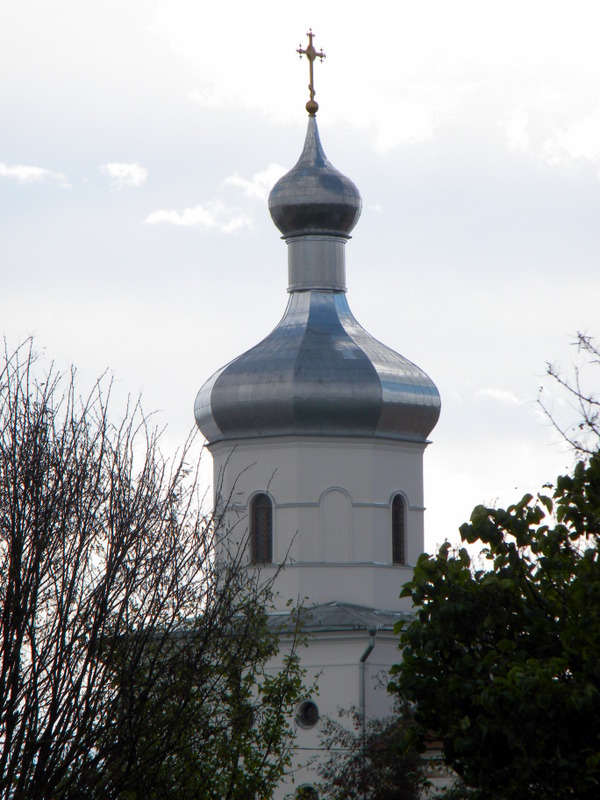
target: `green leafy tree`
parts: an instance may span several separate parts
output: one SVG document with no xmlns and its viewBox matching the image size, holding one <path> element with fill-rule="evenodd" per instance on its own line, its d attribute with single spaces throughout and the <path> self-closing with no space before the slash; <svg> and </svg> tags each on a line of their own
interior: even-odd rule
<svg viewBox="0 0 600 800">
<path fill-rule="evenodd" d="M 519 800 L 523 798 L 596 800 L 600 795 L 600 455 L 592 454 L 587 462 L 578 463 L 572 475 L 559 477 L 546 494 L 530 495 L 506 509 L 475 507 L 470 521 L 459 529 L 464 543 L 483 545 L 484 569 L 474 565 L 466 548 L 456 551 L 445 543 L 434 556 L 421 555 L 412 579 L 401 592 L 412 599 L 417 617 L 399 632 L 403 661 L 394 668 L 393 692 L 415 704 L 414 738 L 420 744 L 431 731 L 442 740 L 446 762 L 474 791 L 468 796 L 498 800 Z"/>
<path fill-rule="evenodd" d="M 137 407 L 129 408 L 121 420 L 112 423 L 101 381 L 86 400 L 78 400 L 73 373 L 65 378 L 50 370 L 40 381 L 30 346 L 6 354 L 0 369 L 0 799 L 5 800 L 127 800 L 160 798 L 267 798 L 289 764 L 294 738 L 289 722 L 301 691 L 301 673 L 293 639 L 282 669 L 272 673 L 268 664 L 278 652 L 279 641 L 267 618 L 272 584 L 245 570 L 243 550 L 219 557 L 220 519 L 200 512 L 196 480 L 198 460 L 188 444 L 179 459 L 169 464 L 161 455 L 158 439 Z"/>
<path fill-rule="evenodd" d="M 350 797 L 366 800 L 418 800 L 426 783 L 423 771 L 423 765 L 416 750 L 400 751 L 408 730 L 413 723 L 405 708 L 397 710 L 396 714 L 385 719 L 371 719 L 364 721 L 358 709 L 340 712 L 341 721 L 326 718 L 321 724 L 322 745 L 330 754 L 329 758 L 319 766 L 321 795 L 331 800 L 346 800 Z"/>
</svg>

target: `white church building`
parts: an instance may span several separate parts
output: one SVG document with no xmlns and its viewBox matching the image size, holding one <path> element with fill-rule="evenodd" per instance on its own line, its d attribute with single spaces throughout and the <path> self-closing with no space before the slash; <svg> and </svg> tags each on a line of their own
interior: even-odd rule
<svg viewBox="0 0 600 800">
<path fill-rule="evenodd" d="M 296 716 L 299 766 L 294 782 L 281 787 L 279 798 L 318 782 L 313 757 L 322 756 L 318 722 L 320 715 L 337 716 L 338 709 L 356 706 L 367 718 L 385 716 L 392 704 L 379 679 L 399 657 L 393 624 L 411 609 L 398 595 L 424 546 L 423 454 L 440 412 L 440 396 L 434 383 L 419 367 L 373 338 L 353 317 L 347 301 L 345 249 L 361 212 L 361 197 L 354 183 L 334 168 L 325 155 L 317 127 L 312 72 L 316 52 L 309 33 L 308 57 L 311 69 L 308 128 L 302 153 L 296 165 L 274 185 L 269 198 L 269 211 L 287 246 L 289 300 L 282 320 L 265 339 L 216 372 L 198 392 L 195 408 L 196 422 L 206 438 L 214 463 L 214 485 L 227 502 L 225 524 L 232 536 L 248 537 L 248 563 L 267 576 L 285 563 L 276 580 L 278 612 L 285 615 L 288 601 L 304 600 L 311 609 L 308 627 L 309 645 L 301 657 L 309 681 L 316 677 L 320 693 L 301 705 Z"/>
</svg>

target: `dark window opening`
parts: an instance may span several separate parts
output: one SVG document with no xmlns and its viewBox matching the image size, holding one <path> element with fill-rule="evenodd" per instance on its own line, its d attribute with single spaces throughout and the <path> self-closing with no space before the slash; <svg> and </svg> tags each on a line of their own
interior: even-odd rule
<svg viewBox="0 0 600 800">
<path fill-rule="evenodd" d="M 251 501 L 250 512 L 250 539 L 251 559 L 252 563 L 272 563 L 273 557 L 272 549 L 273 529 L 273 513 L 272 502 L 268 495 L 262 493 L 254 496 Z"/>
<path fill-rule="evenodd" d="M 312 701 L 308 700 L 301 703 L 296 714 L 296 720 L 299 725 L 304 728 L 311 728 L 315 726 L 319 720 L 320 716 L 318 706 Z"/>
<path fill-rule="evenodd" d="M 392 502 L 392 560 L 394 564 L 406 564 L 405 521 L 405 505 L 404 500 L 401 495 L 395 495 Z"/>
</svg>

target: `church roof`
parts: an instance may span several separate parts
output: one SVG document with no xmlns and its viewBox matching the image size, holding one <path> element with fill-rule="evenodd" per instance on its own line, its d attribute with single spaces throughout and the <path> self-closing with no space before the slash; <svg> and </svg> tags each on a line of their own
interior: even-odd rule
<svg viewBox="0 0 600 800">
<path fill-rule="evenodd" d="M 340 602 L 330 602 L 305 608 L 301 613 L 301 625 L 303 630 L 308 633 L 362 630 L 392 630 L 397 621 L 413 619 L 410 613 L 373 609 L 358 605 Z M 291 631 L 295 628 L 295 617 L 286 614 L 282 615 L 274 615 L 269 619 L 272 627 L 283 633 Z"/>
</svg>

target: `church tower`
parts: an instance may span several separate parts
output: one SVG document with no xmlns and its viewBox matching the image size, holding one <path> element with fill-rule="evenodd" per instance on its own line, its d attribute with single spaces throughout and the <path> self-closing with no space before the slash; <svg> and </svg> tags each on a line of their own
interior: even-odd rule
<svg viewBox="0 0 600 800">
<path fill-rule="evenodd" d="M 263 341 L 216 372 L 198 392 L 195 407 L 196 422 L 205 436 L 214 461 L 214 485 L 225 510 L 226 531 L 233 541 L 248 539 L 247 560 L 266 575 L 284 565 L 275 584 L 282 613 L 289 598 L 315 606 L 311 626 L 324 647 L 311 650 L 311 667 L 322 676 L 319 702 L 335 714 L 336 706 L 359 706 L 368 713 L 363 656 L 376 631 L 390 631 L 397 614 L 410 610 L 398 594 L 423 548 L 423 454 L 440 412 L 440 396 L 433 382 L 421 369 L 374 338 L 360 326 L 349 309 L 346 292 L 346 245 L 362 211 L 358 188 L 328 161 L 317 128 L 312 67 L 317 54 L 309 32 L 309 46 L 298 51 L 308 57 L 311 73 L 308 127 L 302 153 L 296 165 L 274 185 L 269 198 L 269 211 L 287 246 L 289 300 L 282 320 Z M 385 670 L 398 658 L 395 646 L 382 653 L 377 665 Z M 340 650 L 354 642 L 354 652 L 345 651 L 342 661 L 353 669 L 340 678 Z M 331 696 L 325 697 L 322 680 L 333 689 Z M 345 700 L 340 686 L 350 686 Z"/>
</svg>

